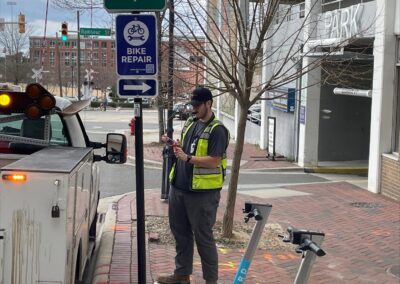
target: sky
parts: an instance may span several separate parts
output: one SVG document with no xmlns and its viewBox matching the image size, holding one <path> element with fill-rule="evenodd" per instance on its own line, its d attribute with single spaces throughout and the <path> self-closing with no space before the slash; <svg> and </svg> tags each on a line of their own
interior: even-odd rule
<svg viewBox="0 0 400 284">
<path fill-rule="evenodd" d="M 33 35 L 40 36 L 44 35 L 45 20 L 46 4 L 47 0 L 0 0 L 0 18 L 4 18 L 6 22 L 10 21 L 12 14 L 15 22 L 17 20 L 18 14 L 21 13 L 25 14 L 27 25 L 31 26 L 33 30 Z M 54 5 L 52 0 L 50 0 L 49 5 L 47 27 L 47 31 L 46 33 L 48 37 L 54 37 L 56 32 L 61 31 L 61 23 L 64 21 L 68 22 L 68 29 L 71 31 L 77 30 L 77 15 L 76 10 L 68 10 L 59 8 Z M 93 15 L 92 28 L 110 28 L 111 22 L 111 15 L 107 13 L 104 9 L 93 9 Z M 90 14 L 89 12 L 83 12 L 80 17 L 80 27 L 91 27 Z M 13 2 L 17 5 L 9 5 L 8 2 Z"/>
</svg>

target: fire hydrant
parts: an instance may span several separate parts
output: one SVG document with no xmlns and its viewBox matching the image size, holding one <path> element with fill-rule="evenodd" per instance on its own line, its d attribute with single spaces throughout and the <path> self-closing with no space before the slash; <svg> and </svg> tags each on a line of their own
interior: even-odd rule
<svg viewBox="0 0 400 284">
<path fill-rule="evenodd" d="M 134 136 L 135 134 L 135 118 L 132 118 L 129 124 L 128 124 L 130 127 L 130 134 Z"/>
</svg>

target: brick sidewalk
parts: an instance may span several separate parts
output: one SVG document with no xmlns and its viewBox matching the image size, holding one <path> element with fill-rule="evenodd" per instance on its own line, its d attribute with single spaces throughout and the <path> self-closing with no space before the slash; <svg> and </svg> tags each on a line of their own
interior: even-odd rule
<svg viewBox="0 0 400 284">
<path fill-rule="evenodd" d="M 301 228 L 325 231 L 326 237 L 322 246 L 328 255 L 317 259 L 312 271 L 309 283 L 399 283 L 399 279 L 386 271 L 400 262 L 400 204 L 383 196 L 374 194 L 344 182 L 311 185 L 291 186 L 285 188 L 309 194 L 304 196 L 264 199 L 238 194 L 235 211 L 235 220 L 242 221 L 243 215 L 241 210 L 245 201 L 269 203 L 273 206 L 268 222 L 278 224 L 285 228 L 289 225 Z M 136 237 L 135 206 L 135 196 L 133 192 L 119 200 L 115 207 L 117 211 L 117 222 L 115 226 L 115 240 L 109 276 L 109 284 L 137 283 Z M 300 256 L 293 251 L 265 250 L 258 250 L 252 262 L 246 283 L 292 283 L 300 262 Z M 174 246 L 149 243 L 147 247 L 147 283 L 152 283 L 159 273 L 171 273 L 174 267 Z M 244 250 L 225 249 L 219 246 L 220 265 L 219 269 L 220 279 L 219 283 L 231 283 Z M 146 216 L 166 216 L 167 204 L 159 200 L 160 190 L 145 190 Z M 199 257 L 195 252 L 193 283 L 205 283 L 201 279 L 201 269 Z M 226 196 L 226 190 L 222 195 L 220 207 L 217 218 L 221 221 L 224 212 Z"/>
</svg>

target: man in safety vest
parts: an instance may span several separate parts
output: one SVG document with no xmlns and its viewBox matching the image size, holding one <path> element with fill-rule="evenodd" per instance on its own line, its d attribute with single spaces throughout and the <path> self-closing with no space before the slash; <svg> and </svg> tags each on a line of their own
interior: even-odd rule
<svg viewBox="0 0 400 284">
<path fill-rule="evenodd" d="M 157 283 L 189 283 L 193 268 L 194 239 L 202 262 L 203 277 L 208 284 L 217 283 L 218 275 L 218 255 L 212 231 L 215 221 L 226 170 L 226 150 L 230 139 L 228 130 L 215 116 L 212 110 L 213 97 L 210 90 L 206 88 L 197 88 L 192 92 L 191 103 L 193 107 L 193 116 L 186 121 L 181 136 L 181 146 L 179 143 L 173 147 L 177 161 L 172 167 L 170 175 L 171 190 L 169 196 L 169 217 L 170 227 L 176 241 L 175 272 L 171 275 L 157 277 Z M 162 135 L 162 141 L 167 142 L 168 138 Z"/>
</svg>

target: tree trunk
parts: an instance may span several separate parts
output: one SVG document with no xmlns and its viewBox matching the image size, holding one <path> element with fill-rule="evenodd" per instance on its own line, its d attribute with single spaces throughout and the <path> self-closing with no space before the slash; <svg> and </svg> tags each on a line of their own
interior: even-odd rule
<svg viewBox="0 0 400 284">
<path fill-rule="evenodd" d="M 159 143 L 161 143 L 161 137 L 164 133 L 165 135 L 165 130 L 164 113 L 164 109 L 165 111 L 163 99 L 161 94 L 159 94 L 157 98 L 158 117 L 159 131 Z"/>
<path fill-rule="evenodd" d="M 238 128 L 235 147 L 231 171 L 231 177 L 228 190 L 227 203 L 223 219 L 222 231 L 223 237 L 230 238 L 232 237 L 235 203 L 236 201 L 237 189 L 239 174 L 240 164 L 243 151 L 244 140 L 246 123 L 247 119 L 247 113 L 243 111 L 241 106 L 239 118 Z"/>
</svg>

